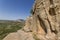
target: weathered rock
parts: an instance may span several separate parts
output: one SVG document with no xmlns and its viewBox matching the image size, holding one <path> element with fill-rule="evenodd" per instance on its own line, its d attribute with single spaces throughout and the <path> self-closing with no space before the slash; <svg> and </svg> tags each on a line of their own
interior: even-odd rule
<svg viewBox="0 0 60 40">
<path fill-rule="evenodd" d="M 19 35 L 15 32 L 16 33 L 11 33 L 4 38 L 3 40 L 20 40 Z"/>
<path fill-rule="evenodd" d="M 4 38 L 3 40 L 35 40 L 33 37 L 32 33 L 28 32 L 30 33 L 25 32 L 21 30 L 19 30 L 15 33 L 11 33 Z"/>
<path fill-rule="evenodd" d="M 23 29 L 26 31 L 32 31 L 32 20 L 33 18 L 31 16 L 27 18 L 25 25 Z"/>
<path fill-rule="evenodd" d="M 8 36 L 3 39 L 4 40 L 14 40 L 14 39 L 15 37 L 15 36 L 12 36 L 13 35 L 17 34 L 16 35 L 16 38 L 18 40 L 60 40 L 60 0 L 35 0 L 35 2 L 33 6 L 33 11 L 32 16 L 28 17 L 26 21 L 26 23 L 23 29 L 16 32 L 17 33 L 9 34 Z M 11 38 L 9 35 L 11 35 Z M 12 37 L 14 37 L 13 39 Z M 12 39 L 9 39 L 10 38 Z"/>
<path fill-rule="evenodd" d="M 51 34 L 47 34 L 46 37 L 47 40 L 57 40 L 57 38 L 56 34 L 52 33 Z"/>
<path fill-rule="evenodd" d="M 19 35 L 21 40 L 34 40 L 33 36 L 31 32 L 28 32 L 28 33 L 21 30 L 17 30 L 19 31 L 17 32 Z"/>
<path fill-rule="evenodd" d="M 60 12 L 59 11 L 60 11 L 60 1 L 59 0 L 35 0 L 35 3 L 33 7 L 33 16 L 34 16 L 34 19 L 32 19 L 36 21 L 36 23 L 37 23 L 37 18 L 40 21 L 40 24 L 41 26 L 40 27 L 43 28 L 43 31 L 45 31 L 46 35 L 44 35 L 44 36 L 42 35 L 43 36 L 41 40 L 45 40 L 43 38 L 45 38 L 46 40 L 60 40 L 58 39 L 59 37 L 57 38 L 58 35 L 60 35 L 59 31 L 60 32 L 60 23 L 59 22 L 60 22 L 59 20 L 60 18 L 59 17 L 60 14 L 59 14 Z M 38 27 L 37 24 L 36 24 L 36 26 L 33 27 Z M 39 38 L 41 38 L 41 36 Z M 52 36 L 52 35 L 54 35 Z M 45 37 L 45 36 L 47 36 Z M 40 31 L 41 32 L 41 31 Z M 41 34 L 40 35 L 41 35 Z M 47 37 L 47 38 L 46 38 Z"/>
</svg>

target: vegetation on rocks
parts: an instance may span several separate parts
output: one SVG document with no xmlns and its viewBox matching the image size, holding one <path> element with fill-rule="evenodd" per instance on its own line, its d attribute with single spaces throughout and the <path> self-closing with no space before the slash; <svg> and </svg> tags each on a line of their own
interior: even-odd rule
<svg viewBox="0 0 60 40">
<path fill-rule="evenodd" d="M 33 9 L 32 10 L 31 8 L 30 13 L 33 14 Z"/>
</svg>

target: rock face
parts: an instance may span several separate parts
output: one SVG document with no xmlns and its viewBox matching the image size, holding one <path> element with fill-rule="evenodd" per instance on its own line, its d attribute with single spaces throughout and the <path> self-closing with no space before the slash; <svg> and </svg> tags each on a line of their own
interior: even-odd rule
<svg viewBox="0 0 60 40">
<path fill-rule="evenodd" d="M 19 30 L 15 33 L 11 33 L 4 38 L 3 40 L 34 40 L 32 33 L 28 33 L 21 30 Z"/>
<path fill-rule="evenodd" d="M 35 2 L 33 6 L 33 13 L 32 13 L 32 16 L 28 17 L 26 21 L 26 24 L 25 24 L 24 28 L 21 29 L 22 29 L 16 32 L 16 33 L 13 33 L 6 36 L 3 40 L 15 40 L 15 38 L 17 38 L 17 40 L 60 40 L 60 18 L 59 17 L 60 17 L 60 0 L 35 0 Z M 14 35 L 16 35 L 14 36 Z M 14 37 L 12 38 L 12 37 Z M 9 35 L 10 35 L 10 36 Z M 12 36 L 13 35 L 13 36 Z M 16 36 L 16 37 L 15 36 Z"/>
</svg>

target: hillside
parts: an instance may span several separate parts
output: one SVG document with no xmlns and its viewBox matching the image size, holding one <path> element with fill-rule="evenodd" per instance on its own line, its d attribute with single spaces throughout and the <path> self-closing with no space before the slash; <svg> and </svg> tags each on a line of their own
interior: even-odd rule
<svg viewBox="0 0 60 40">
<path fill-rule="evenodd" d="M 20 21 L 10 20 L 0 20 L 0 40 L 1 40 L 7 35 L 10 33 L 15 32 L 20 29 L 24 26 L 24 21 Z"/>
</svg>

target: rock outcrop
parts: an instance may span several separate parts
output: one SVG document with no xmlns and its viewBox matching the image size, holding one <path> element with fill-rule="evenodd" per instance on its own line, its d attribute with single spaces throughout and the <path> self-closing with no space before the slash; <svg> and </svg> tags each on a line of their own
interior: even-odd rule
<svg viewBox="0 0 60 40">
<path fill-rule="evenodd" d="M 28 17 L 26 21 L 26 24 L 25 25 L 24 28 L 21 29 L 22 29 L 16 32 L 16 33 L 13 33 L 6 36 L 3 40 L 15 40 L 15 38 L 17 38 L 17 40 L 60 40 L 60 0 L 35 0 L 35 2 L 33 6 L 33 13 L 32 13 L 32 16 Z M 14 36 L 14 35 L 16 35 Z M 13 35 L 13 36 L 12 36 Z M 16 36 L 16 37 L 15 37 Z M 10 37 L 11 37 L 11 38 Z"/>
</svg>

